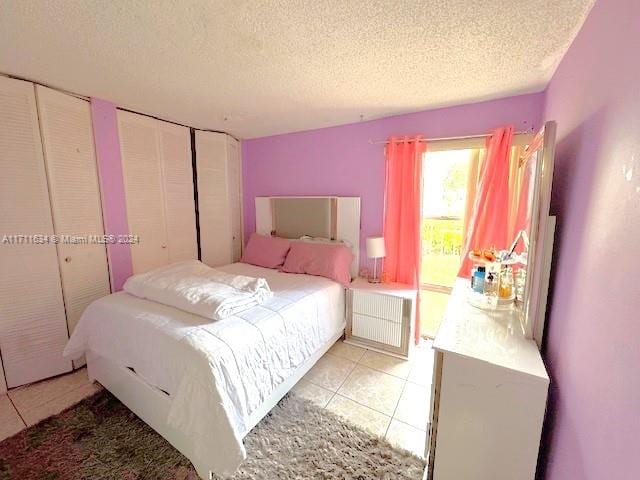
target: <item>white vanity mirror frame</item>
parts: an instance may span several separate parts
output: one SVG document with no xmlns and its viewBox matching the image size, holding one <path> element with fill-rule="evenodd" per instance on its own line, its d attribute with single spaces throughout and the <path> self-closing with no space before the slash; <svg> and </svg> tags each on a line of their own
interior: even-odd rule
<svg viewBox="0 0 640 480">
<path fill-rule="evenodd" d="M 544 323 L 550 263 L 550 251 L 553 241 L 553 230 L 555 226 L 555 221 L 550 219 L 549 215 L 555 151 L 556 122 L 550 121 L 545 123 L 523 155 L 520 168 L 525 168 L 526 162 L 533 161 L 538 162 L 534 182 L 534 194 L 531 219 L 531 226 L 528 232 L 529 242 L 527 265 L 527 272 L 522 305 L 520 309 L 520 316 L 524 334 L 527 339 L 535 339 L 540 348 L 544 328 Z"/>
</svg>

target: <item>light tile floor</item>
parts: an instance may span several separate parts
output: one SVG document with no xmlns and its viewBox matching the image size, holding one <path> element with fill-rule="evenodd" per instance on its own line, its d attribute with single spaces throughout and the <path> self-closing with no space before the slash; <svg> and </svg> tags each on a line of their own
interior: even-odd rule
<svg viewBox="0 0 640 480">
<path fill-rule="evenodd" d="M 81 368 L 71 373 L 43 381 L 27 385 L 10 390 L 8 394 L 0 396 L 0 441 L 17 433 L 27 426 L 31 426 L 48 417 L 56 414 L 103 388 L 97 383 L 91 383 L 87 376 L 86 368 Z"/>
<path fill-rule="evenodd" d="M 390 442 L 423 456 L 428 418 L 430 388 L 433 365 L 433 353 L 430 343 L 424 343 L 414 350 L 412 361 L 405 361 L 339 341 L 329 350 L 292 390 L 298 394 L 340 415 L 359 426 L 377 435 L 386 437 Z M 99 384 L 89 382 L 85 367 L 68 374 L 10 390 L 8 394 L 0 396 L 0 441 L 43 419 L 56 414 L 103 388 Z"/>
<path fill-rule="evenodd" d="M 415 349 L 411 361 L 406 361 L 339 341 L 329 350 L 293 389 L 295 393 L 314 402 L 318 405 L 342 416 L 349 421 L 377 435 L 386 437 L 393 444 L 423 456 L 428 422 L 430 387 L 433 368 L 433 352 L 430 342 L 425 342 Z"/>
</svg>

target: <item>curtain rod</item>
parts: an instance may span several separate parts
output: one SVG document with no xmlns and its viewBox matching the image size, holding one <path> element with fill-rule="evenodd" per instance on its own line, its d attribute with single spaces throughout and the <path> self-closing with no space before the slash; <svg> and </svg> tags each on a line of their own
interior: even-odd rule
<svg viewBox="0 0 640 480">
<path fill-rule="evenodd" d="M 45 87 L 89 102 L 91 97 L 83 95 L 56 87 L 24 77 L 0 72 L 0 76 L 18 80 L 24 81 Z M 240 140 L 233 135 L 225 131 L 204 129 L 192 127 L 184 124 L 169 120 L 153 115 L 129 109 L 122 107 L 116 106 L 117 109 L 120 110 L 141 115 L 165 122 L 199 131 L 218 133 L 222 133 L 230 136 L 239 142 Z"/>
<path fill-rule="evenodd" d="M 418 141 L 425 142 L 451 141 L 455 140 L 478 139 L 485 138 L 490 136 L 490 134 L 483 134 L 479 135 L 460 136 L 454 137 L 426 138 L 421 139 Z M 388 140 L 382 140 L 374 141 L 370 139 L 369 142 L 371 144 L 388 144 L 391 142 Z M 530 134 L 533 132 L 527 131 L 522 131 L 520 132 L 515 132 L 514 135 L 519 135 Z M 398 139 L 397 143 L 401 143 L 403 141 Z"/>
</svg>

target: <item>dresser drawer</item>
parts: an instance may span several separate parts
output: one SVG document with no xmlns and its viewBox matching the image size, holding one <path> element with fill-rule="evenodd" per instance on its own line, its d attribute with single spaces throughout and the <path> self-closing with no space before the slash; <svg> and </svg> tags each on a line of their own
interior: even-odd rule
<svg viewBox="0 0 640 480">
<path fill-rule="evenodd" d="M 387 320 L 398 324 L 402 324 L 403 314 L 403 298 L 387 295 L 383 295 L 371 292 L 359 291 L 354 291 L 352 299 L 352 310 L 354 314 L 359 314 Z"/>
<path fill-rule="evenodd" d="M 351 334 L 356 337 L 399 348 L 403 347 L 402 346 L 403 329 L 401 323 L 398 323 L 384 319 L 369 316 L 356 313 L 352 314 L 352 327 Z"/>
</svg>

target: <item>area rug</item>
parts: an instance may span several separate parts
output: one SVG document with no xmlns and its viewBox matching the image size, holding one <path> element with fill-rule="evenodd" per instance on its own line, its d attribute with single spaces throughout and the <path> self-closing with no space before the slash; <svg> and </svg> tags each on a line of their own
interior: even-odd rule
<svg viewBox="0 0 640 480">
<path fill-rule="evenodd" d="M 132 480 L 194 480 L 198 478 L 189 461 L 108 392 L 101 391 L 58 415 L 49 418 L 0 443 L 0 480 L 77 480 L 81 479 Z M 352 479 L 357 480 L 378 479 L 421 480 L 424 467 L 423 460 L 346 422 L 330 412 L 290 393 L 244 438 L 248 458 L 230 480 L 285 479 Z"/>
</svg>

